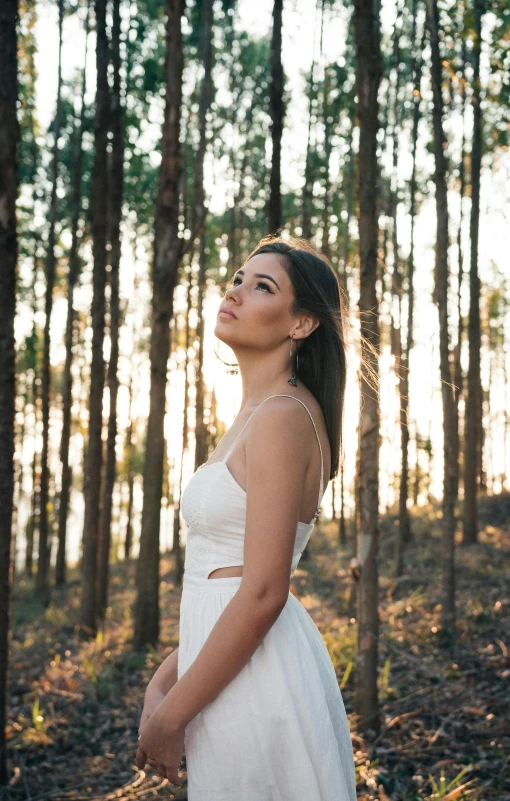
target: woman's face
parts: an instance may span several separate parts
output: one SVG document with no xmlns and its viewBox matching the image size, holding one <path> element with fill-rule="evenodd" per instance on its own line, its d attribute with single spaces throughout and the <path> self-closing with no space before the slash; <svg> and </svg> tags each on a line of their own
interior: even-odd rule
<svg viewBox="0 0 510 801">
<path fill-rule="evenodd" d="M 221 303 L 215 327 L 215 335 L 229 346 L 269 348 L 289 336 L 296 321 L 289 312 L 293 299 L 292 284 L 277 255 L 270 253 L 254 255 L 242 268 L 235 273 Z M 235 314 L 235 318 L 221 315 L 221 309 L 227 309 Z"/>
</svg>

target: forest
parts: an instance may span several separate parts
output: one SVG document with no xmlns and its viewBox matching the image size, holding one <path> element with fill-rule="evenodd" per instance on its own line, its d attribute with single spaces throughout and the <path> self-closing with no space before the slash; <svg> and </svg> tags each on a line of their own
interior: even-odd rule
<svg viewBox="0 0 510 801">
<path fill-rule="evenodd" d="M 134 757 L 144 689 L 152 673 L 179 645 L 179 608 L 187 543 L 180 498 L 191 474 L 207 461 L 239 411 L 241 385 L 230 349 L 212 334 L 218 306 L 233 275 L 263 236 L 304 237 L 329 259 L 341 283 L 347 314 L 348 366 L 342 453 L 290 588 L 315 621 L 331 657 L 349 716 L 358 796 L 365 801 L 510 801 L 510 271 L 508 257 L 510 222 L 510 6 L 507 0 L 215 0 L 2 0 L 0 18 L 0 800 L 15 801 L 188 797 L 186 779 L 178 789 L 153 772 L 136 768 Z"/>
</svg>

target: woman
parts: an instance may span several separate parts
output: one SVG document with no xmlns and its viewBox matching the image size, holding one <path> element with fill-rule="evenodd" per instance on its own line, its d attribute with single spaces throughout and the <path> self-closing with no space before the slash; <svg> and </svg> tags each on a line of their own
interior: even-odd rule
<svg viewBox="0 0 510 801">
<path fill-rule="evenodd" d="M 304 240 L 269 238 L 263 239 L 233 277 L 220 306 L 214 333 L 234 350 L 241 373 L 243 391 L 240 412 L 208 462 L 195 472 L 183 493 L 181 510 L 189 527 L 181 603 L 179 648 L 163 662 L 148 685 L 141 721 L 137 764 L 141 768 L 148 764 L 180 787 L 179 765 L 185 749 L 189 801 L 356 801 L 355 776 L 349 729 L 335 671 L 321 634 L 299 600 L 289 590 L 290 582 L 320 511 L 325 475 L 330 479 L 338 473 L 346 366 L 346 351 L 340 285 L 330 263 Z"/>
</svg>

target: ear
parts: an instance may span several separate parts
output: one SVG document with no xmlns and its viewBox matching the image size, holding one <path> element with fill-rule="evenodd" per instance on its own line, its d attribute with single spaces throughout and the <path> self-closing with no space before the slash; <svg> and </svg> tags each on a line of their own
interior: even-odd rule
<svg viewBox="0 0 510 801">
<path fill-rule="evenodd" d="M 304 339 L 311 335 L 316 328 L 320 325 L 320 320 L 316 317 L 311 315 L 307 315 L 302 318 L 301 324 L 299 329 L 302 334 L 302 339 Z"/>
</svg>

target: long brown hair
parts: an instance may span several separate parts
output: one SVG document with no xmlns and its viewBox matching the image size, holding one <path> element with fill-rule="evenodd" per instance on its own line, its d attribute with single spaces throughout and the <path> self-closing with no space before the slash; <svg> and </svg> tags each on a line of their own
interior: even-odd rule
<svg viewBox="0 0 510 801">
<path fill-rule="evenodd" d="M 333 479 L 338 473 L 342 440 L 342 431 L 346 377 L 346 315 L 340 282 L 328 258 L 314 248 L 308 240 L 302 238 L 265 236 L 257 245 L 244 262 L 259 254 L 272 253 L 277 254 L 291 281 L 294 294 L 291 313 L 296 315 L 310 313 L 317 317 L 321 323 L 310 335 L 296 343 L 299 349 L 299 361 L 297 377 L 312 393 L 320 405 L 323 413 L 331 450 L 331 468 L 329 480 Z"/>
</svg>

